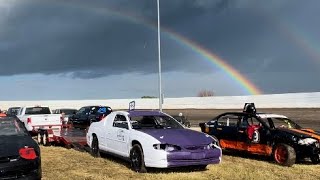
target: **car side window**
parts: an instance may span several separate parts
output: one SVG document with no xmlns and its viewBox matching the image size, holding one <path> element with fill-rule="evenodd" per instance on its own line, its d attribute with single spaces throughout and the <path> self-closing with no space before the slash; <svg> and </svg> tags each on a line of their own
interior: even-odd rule
<svg viewBox="0 0 320 180">
<path fill-rule="evenodd" d="M 231 114 L 227 114 L 229 115 L 220 116 L 222 117 L 218 118 L 217 123 L 218 121 L 218 126 L 236 127 L 237 127 L 238 120 L 239 120 L 238 116 Z"/>
<path fill-rule="evenodd" d="M 246 128 L 250 126 L 261 126 L 261 124 L 255 117 L 251 116 L 243 115 L 245 116 L 241 116 L 239 124 L 240 129 L 241 128 Z"/>
<path fill-rule="evenodd" d="M 121 115 L 116 115 L 113 123 L 113 127 L 123 128 L 128 129 L 128 124 L 125 116 Z"/>
</svg>

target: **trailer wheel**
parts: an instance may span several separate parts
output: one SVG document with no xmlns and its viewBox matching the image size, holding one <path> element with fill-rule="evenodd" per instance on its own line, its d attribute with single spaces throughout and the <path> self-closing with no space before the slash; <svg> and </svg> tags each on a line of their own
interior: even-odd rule
<svg viewBox="0 0 320 180">
<path fill-rule="evenodd" d="M 50 146 L 51 145 L 48 138 L 48 134 L 46 130 L 43 135 L 43 145 L 46 146 Z"/>
<path fill-rule="evenodd" d="M 296 159 L 296 154 L 294 148 L 286 144 L 280 143 L 281 144 L 277 144 L 274 148 L 273 155 L 275 162 L 283 166 L 287 166 L 289 167 L 293 165 L 295 163 Z"/>
<path fill-rule="evenodd" d="M 98 138 L 94 135 L 93 136 L 91 147 L 91 155 L 96 158 L 100 157 L 100 153 L 99 146 Z"/>
<path fill-rule="evenodd" d="M 43 137 L 39 131 L 37 134 L 37 141 L 39 145 L 43 144 Z"/>
</svg>

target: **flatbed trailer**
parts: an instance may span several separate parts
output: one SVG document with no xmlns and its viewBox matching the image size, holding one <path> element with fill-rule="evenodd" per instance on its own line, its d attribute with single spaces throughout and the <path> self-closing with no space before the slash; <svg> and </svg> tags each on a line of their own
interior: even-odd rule
<svg viewBox="0 0 320 180">
<path fill-rule="evenodd" d="M 88 151 L 89 147 L 87 146 L 86 137 L 87 130 L 85 129 L 78 129 L 74 128 L 71 126 L 66 126 L 62 125 L 64 126 L 59 126 L 47 128 L 39 128 L 37 132 L 37 140 L 38 144 L 46 146 L 54 145 L 56 146 L 60 146 L 68 148 L 68 149 L 73 148 L 80 151 Z"/>
</svg>

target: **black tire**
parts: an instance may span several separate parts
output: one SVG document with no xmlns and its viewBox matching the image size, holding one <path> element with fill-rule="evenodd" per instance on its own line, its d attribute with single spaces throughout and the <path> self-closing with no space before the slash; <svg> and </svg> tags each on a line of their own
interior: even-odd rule
<svg viewBox="0 0 320 180">
<path fill-rule="evenodd" d="M 286 166 L 291 167 L 294 163 L 295 165 L 296 159 L 296 153 L 294 149 L 294 148 L 289 145 L 281 143 L 275 146 L 273 152 L 273 157 L 276 163 L 282 165 L 282 166 Z"/>
<path fill-rule="evenodd" d="M 38 131 L 37 138 L 38 145 L 43 145 L 43 137 Z"/>
<path fill-rule="evenodd" d="M 48 133 L 46 130 L 43 135 L 43 145 L 46 146 L 51 146 L 51 142 L 50 144 L 49 139 Z"/>
<path fill-rule="evenodd" d="M 310 157 L 312 163 L 315 164 L 319 164 L 320 163 L 320 159 L 318 154 L 316 155 L 314 155 Z"/>
<path fill-rule="evenodd" d="M 130 152 L 130 160 L 132 169 L 136 172 L 142 173 L 146 173 L 147 171 L 146 167 L 145 166 L 143 151 L 140 145 L 136 144 L 134 144 Z"/>
<path fill-rule="evenodd" d="M 94 135 L 93 134 L 93 139 L 91 145 L 90 151 L 92 156 L 96 158 L 100 157 L 100 153 L 99 146 L 98 138 Z"/>
<path fill-rule="evenodd" d="M 206 170 L 207 166 L 208 165 L 198 165 L 194 167 L 196 168 L 194 169 L 199 170 Z"/>
</svg>

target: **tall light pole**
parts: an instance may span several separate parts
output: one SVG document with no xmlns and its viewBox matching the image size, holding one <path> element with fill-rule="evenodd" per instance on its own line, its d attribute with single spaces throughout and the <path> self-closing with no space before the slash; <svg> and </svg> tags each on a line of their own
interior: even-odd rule
<svg viewBox="0 0 320 180">
<path fill-rule="evenodd" d="M 162 85 L 161 68 L 161 50 L 160 33 L 160 3 L 159 1 L 161 0 L 157 0 L 157 9 L 158 25 L 158 60 L 159 66 L 158 64 L 159 68 L 159 111 L 162 111 L 162 104 L 163 100 L 162 93 Z"/>
</svg>

